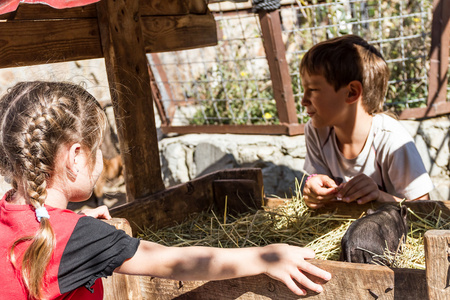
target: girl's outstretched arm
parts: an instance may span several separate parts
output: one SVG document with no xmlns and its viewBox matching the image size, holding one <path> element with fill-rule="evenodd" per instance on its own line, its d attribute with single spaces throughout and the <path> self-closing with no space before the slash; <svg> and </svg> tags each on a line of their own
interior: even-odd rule
<svg viewBox="0 0 450 300">
<path fill-rule="evenodd" d="M 262 247 L 236 248 L 190 247 L 168 247 L 146 241 L 142 241 L 135 255 L 114 271 L 120 273 L 134 275 L 146 275 L 177 280 L 219 280 L 256 275 L 264 273 L 282 282 L 297 295 L 306 295 L 305 288 L 318 292 L 323 291 L 322 286 L 310 280 L 304 273 L 308 273 L 328 281 L 331 277 L 331 274 L 305 261 L 305 259 L 313 258 L 315 254 L 311 249 L 297 247 L 284 244 L 274 244 Z M 295 281 L 301 286 L 298 286 Z"/>
</svg>

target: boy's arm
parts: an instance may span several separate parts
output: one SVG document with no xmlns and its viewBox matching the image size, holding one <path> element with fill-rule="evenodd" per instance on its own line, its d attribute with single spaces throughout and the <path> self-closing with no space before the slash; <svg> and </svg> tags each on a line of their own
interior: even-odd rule
<svg viewBox="0 0 450 300">
<path fill-rule="evenodd" d="M 375 181 L 371 178 L 364 174 L 359 174 L 346 183 L 342 184 L 338 187 L 336 197 L 347 203 L 356 201 L 359 204 L 363 204 L 367 203 L 371 201 L 388 202 L 400 202 L 404 200 L 404 199 L 397 197 L 383 191 L 379 190 L 379 188 Z M 410 200 L 429 200 L 429 196 L 428 193 L 426 194 L 414 199 L 407 199 Z"/>
<path fill-rule="evenodd" d="M 306 295 L 305 288 L 318 292 L 322 291 L 321 285 L 315 283 L 306 277 L 305 272 L 329 281 L 331 274 L 305 261 L 304 259 L 313 258 L 314 254 L 313 250 L 282 244 L 276 244 L 260 247 L 227 249 L 208 247 L 169 247 L 146 241 L 142 241 L 135 255 L 120 266 L 114 272 L 136 275 L 146 275 L 177 280 L 220 280 L 260 274 L 264 273 L 282 282 L 297 295 Z M 299 283 L 303 288 L 298 286 L 295 281 Z"/>
</svg>

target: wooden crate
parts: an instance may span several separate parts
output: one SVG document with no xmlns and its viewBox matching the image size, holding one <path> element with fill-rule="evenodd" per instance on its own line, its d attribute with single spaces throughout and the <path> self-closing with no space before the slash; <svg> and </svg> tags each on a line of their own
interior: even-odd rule
<svg viewBox="0 0 450 300">
<path fill-rule="evenodd" d="M 315 299 L 450 299 L 449 277 L 450 230 L 430 230 L 425 233 L 426 270 L 408 269 L 393 269 L 382 266 L 321 260 L 311 260 L 312 263 L 332 273 L 332 279 L 324 285 L 324 292 L 317 294 L 311 292 L 305 297 Z M 236 170 L 220 171 L 169 189 L 160 194 L 147 199 L 133 202 L 112 210 L 112 214 L 116 217 L 122 215 L 129 219 L 113 219 L 110 223 L 127 230 L 131 235 L 131 227 L 136 228 L 152 222 L 159 228 L 170 225 L 174 222 L 181 222 L 192 213 L 207 209 L 214 205 L 219 206 L 226 194 L 228 206 L 237 211 L 245 211 L 248 207 L 269 206 L 276 206 L 283 202 L 279 199 L 265 199 L 261 202 L 262 188 L 262 176 L 259 169 Z M 177 281 L 141 276 L 115 275 L 105 280 L 106 299 L 301 299 L 281 283 L 265 275 L 261 275 L 236 279 L 219 281 Z M 439 214 L 443 217 L 450 216 L 450 201 L 418 201 L 405 203 L 419 215 Z M 360 216 L 362 212 L 378 204 L 359 205 L 338 203 L 327 210 L 321 209 L 315 213 L 320 214 L 335 210 L 338 215 L 352 218 Z"/>
</svg>

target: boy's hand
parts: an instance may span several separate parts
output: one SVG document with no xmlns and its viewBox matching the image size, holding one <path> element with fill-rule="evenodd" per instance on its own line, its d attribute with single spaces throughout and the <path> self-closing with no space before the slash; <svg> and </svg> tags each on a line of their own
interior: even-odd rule
<svg viewBox="0 0 450 300">
<path fill-rule="evenodd" d="M 303 198 L 308 207 L 315 209 L 322 207 L 326 204 L 336 199 L 336 188 L 338 187 L 333 179 L 326 175 L 319 174 L 312 177 L 307 181 L 303 190 Z"/>
<path fill-rule="evenodd" d="M 367 203 L 371 201 L 379 200 L 381 193 L 375 181 L 371 178 L 364 174 L 359 174 L 353 178 L 349 181 L 340 185 L 336 195 L 337 199 L 347 203 L 356 201 L 359 204 L 363 204 Z"/>
</svg>

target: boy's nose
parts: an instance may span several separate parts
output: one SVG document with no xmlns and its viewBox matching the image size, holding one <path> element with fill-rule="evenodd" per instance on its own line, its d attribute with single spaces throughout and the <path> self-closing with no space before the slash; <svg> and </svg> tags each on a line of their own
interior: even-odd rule
<svg viewBox="0 0 450 300">
<path fill-rule="evenodd" d="M 306 93 L 304 93 L 301 99 L 301 105 L 304 106 L 308 106 L 310 103 L 306 96 Z"/>
</svg>

